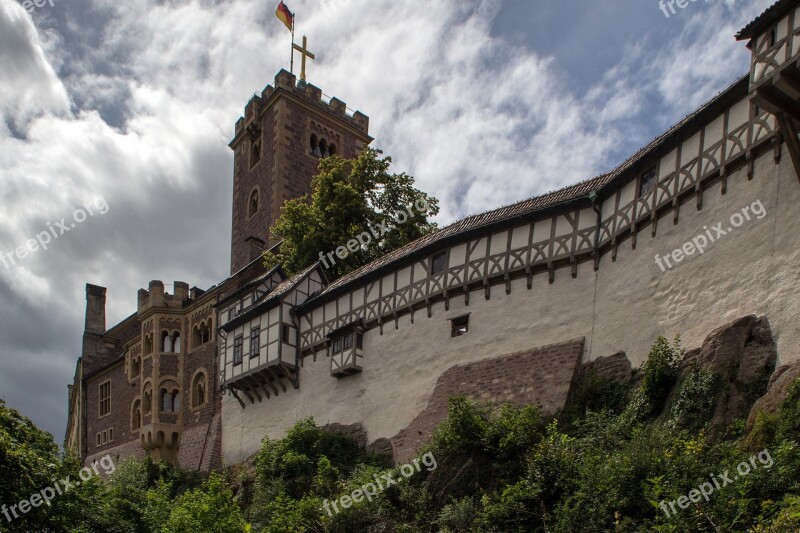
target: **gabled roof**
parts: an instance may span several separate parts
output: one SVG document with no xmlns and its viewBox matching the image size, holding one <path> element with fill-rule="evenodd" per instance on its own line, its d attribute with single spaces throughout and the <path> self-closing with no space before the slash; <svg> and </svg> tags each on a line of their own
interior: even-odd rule
<svg viewBox="0 0 800 533">
<path fill-rule="evenodd" d="M 277 305 L 283 297 L 289 293 L 297 284 L 314 270 L 321 269 L 320 263 L 317 262 L 280 283 L 261 300 L 244 311 L 230 321 L 221 325 L 221 328 L 226 331 L 230 331 L 254 317 L 263 314 L 263 312 Z"/>
<path fill-rule="evenodd" d="M 578 203 L 591 206 L 589 194 L 595 192 L 599 200 L 649 168 L 678 143 L 690 137 L 701 126 L 717 117 L 724 109 L 747 96 L 749 76 L 744 75 L 694 112 L 688 115 L 664 133 L 642 148 L 612 171 L 570 186 L 481 214 L 470 216 L 420 238 L 379 258 L 336 280 L 314 297 L 298 307 L 301 312 L 320 304 L 347 290 L 348 286 L 379 277 L 409 262 L 477 234 L 488 233 L 500 227 L 521 223 L 556 212 L 571 209 Z"/>
<path fill-rule="evenodd" d="M 736 35 L 736 40 L 750 39 L 760 34 L 782 18 L 789 9 L 798 5 L 798 0 L 779 0 L 739 31 Z"/>
</svg>

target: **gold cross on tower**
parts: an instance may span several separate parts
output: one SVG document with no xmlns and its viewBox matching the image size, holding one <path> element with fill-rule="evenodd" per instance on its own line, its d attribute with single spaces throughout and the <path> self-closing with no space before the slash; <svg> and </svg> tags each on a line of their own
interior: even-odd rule
<svg viewBox="0 0 800 533">
<path fill-rule="evenodd" d="M 296 44 L 293 44 L 293 49 L 299 51 L 302 57 L 301 62 L 301 69 L 300 80 L 305 83 L 306 79 L 306 58 L 315 59 L 315 55 L 308 50 L 307 45 L 307 37 L 303 35 L 303 42 L 302 47 Z"/>
</svg>

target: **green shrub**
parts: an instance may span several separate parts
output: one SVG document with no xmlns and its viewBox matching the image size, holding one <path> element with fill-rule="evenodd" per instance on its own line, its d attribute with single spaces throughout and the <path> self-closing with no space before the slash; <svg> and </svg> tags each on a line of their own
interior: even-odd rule
<svg viewBox="0 0 800 533">
<path fill-rule="evenodd" d="M 647 360 L 643 366 L 642 390 L 651 414 L 656 417 L 663 408 L 670 392 L 678 376 L 678 366 L 686 351 L 680 347 L 680 337 L 676 336 L 671 346 L 665 337 L 660 336 L 652 347 Z"/>
<path fill-rule="evenodd" d="M 177 499 L 167 520 L 161 529 L 161 533 L 196 533 L 203 532 L 226 533 L 240 533 L 246 530 L 246 525 L 241 512 L 234 500 L 231 491 L 225 487 L 223 478 L 218 474 L 212 474 L 206 483 L 199 489 L 195 489 L 184 494 Z"/>
<path fill-rule="evenodd" d="M 715 374 L 705 370 L 692 369 L 686 375 L 680 384 L 671 405 L 668 423 L 669 427 L 691 430 L 698 430 L 706 425 L 713 415 L 720 386 L 720 378 Z"/>
</svg>

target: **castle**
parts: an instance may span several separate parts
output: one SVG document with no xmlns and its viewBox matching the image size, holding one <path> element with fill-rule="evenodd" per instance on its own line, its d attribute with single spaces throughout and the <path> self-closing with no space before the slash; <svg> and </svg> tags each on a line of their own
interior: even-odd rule
<svg viewBox="0 0 800 533">
<path fill-rule="evenodd" d="M 800 220 L 800 103 L 800 2 L 780 0 L 738 33 L 753 56 L 749 73 L 612 171 L 567 188 L 456 222 L 330 283 L 320 263 L 288 278 L 280 268 L 266 269 L 260 255 L 273 244 L 268 231 L 285 200 L 307 193 L 320 158 L 337 153 L 349 159 L 370 143 L 369 118 L 284 71 L 248 103 L 235 128 L 230 278 L 205 291 L 176 281 L 171 295 L 159 280 L 139 291 L 138 309 L 119 324 L 105 328 L 105 288 L 88 284 L 83 348 L 69 392 L 69 418 L 65 445 L 87 462 L 108 453 L 116 459 L 148 455 L 205 471 L 242 461 L 258 451 L 263 436 L 279 437 L 299 419 L 311 416 L 320 424 L 360 425 L 370 445 L 403 460 L 421 446 L 445 415 L 447 398 L 456 392 L 480 400 L 538 405 L 548 414 L 563 407 L 580 364 L 622 352 L 639 367 L 657 335 L 681 333 L 685 347 L 697 346 L 708 332 L 742 315 L 766 315 L 774 334 L 781 364 L 794 362 L 800 340 L 800 307 L 796 303 L 800 258 L 796 221 Z"/>
</svg>

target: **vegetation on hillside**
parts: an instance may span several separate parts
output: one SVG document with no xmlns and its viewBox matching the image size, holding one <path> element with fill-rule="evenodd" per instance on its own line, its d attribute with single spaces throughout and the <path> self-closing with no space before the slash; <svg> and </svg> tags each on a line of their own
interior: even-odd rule
<svg viewBox="0 0 800 533">
<path fill-rule="evenodd" d="M 335 279 L 360 267 L 434 230 L 436 226 L 427 219 L 439 213 L 438 200 L 415 188 L 413 177 L 403 173 L 390 173 L 391 157 L 383 157 L 380 150 L 366 148 L 356 159 L 348 160 L 336 155 L 320 160 L 318 174 L 313 178 L 311 196 L 306 195 L 286 202 L 279 218 L 272 229 L 273 235 L 283 242 L 277 254 L 265 253 L 265 261 L 270 266 L 280 265 L 291 275 L 322 259 L 329 279 Z"/>
<path fill-rule="evenodd" d="M 679 378 L 680 346 L 659 338 L 635 381 L 628 385 L 596 375 L 583 376 L 567 408 L 558 419 L 546 419 L 534 407 L 486 406 L 457 396 L 450 401 L 449 416 L 420 455 L 436 459 L 423 468 L 390 467 L 387 458 L 366 452 L 348 437 L 319 428 L 310 419 L 297 423 L 282 440 L 265 440 L 251 467 L 227 470 L 204 479 L 168 466 L 129 460 L 120 465 L 107 483 L 91 482 L 55 500 L 52 507 L 35 508 L 21 520 L 0 526 L 0 531 L 207 532 L 514 532 L 785 532 L 800 529 L 800 381 L 796 382 L 778 413 L 761 415 L 748 433 L 741 419 L 721 431 L 710 431 L 713 399 L 724 392 L 714 374 L 694 368 Z M 0 472 L 6 482 L 0 490 L 3 504 L 18 501 L 50 483 L 51 476 L 73 474 L 78 467 L 72 459 L 59 457 L 51 439 L 18 414 L 0 403 Z M 401 480 L 367 498 L 342 500 L 387 477 Z"/>
</svg>

